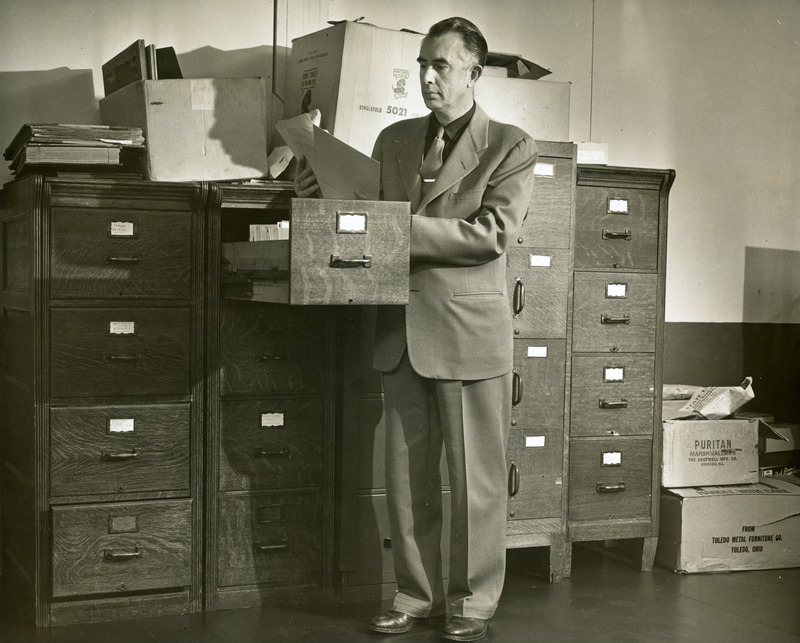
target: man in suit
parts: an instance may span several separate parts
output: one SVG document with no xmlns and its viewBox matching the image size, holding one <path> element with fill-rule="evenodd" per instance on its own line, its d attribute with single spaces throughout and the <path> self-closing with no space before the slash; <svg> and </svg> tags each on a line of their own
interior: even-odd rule
<svg viewBox="0 0 800 643">
<path fill-rule="evenodd" d="M 434 25 L 423 39 L 418 60 L 423 98 L 432 115 L 393 123 L 379 135 L 372 156 L 381 163 L 381 199 L 412 203 L 409 305 L 380 308 L 377 315 L 373 366 L 383 373 L 386 438 L 386 483 L 394 566 L 398 587 L 392 609 L 372 619 L 370 629 L 385 634 L 408 632 L 420 618 L 449 614 L 441 636 L 447 640 L 476 641 L 485 637 L 501 593 L 504 579 L 507 496 L 506 446 L 510 422 L 513 347 L 511 315 L 505 282 L 506 252 L 523 220 L 530 200 L 537 151 L 534 140 L 519 128 L 492 121 L 474 101 L 474 87 L 480 78 L 487 54 L 486 41 L 475 25 L 462 18 L 449 18 Z M 440 462 L 444 447 L 451 491 L 450 576 L 444 591 L 440 545 L 442 525 Z M 314 194 L 318 187 L 312 171 L 301 161 L 294 187 L 299 197 Z"/>
</svg>

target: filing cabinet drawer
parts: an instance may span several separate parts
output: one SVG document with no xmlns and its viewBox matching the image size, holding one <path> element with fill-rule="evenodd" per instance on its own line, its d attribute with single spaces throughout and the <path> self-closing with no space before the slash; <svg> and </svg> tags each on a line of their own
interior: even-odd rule
<svg viewBox="0 0 800 643">
<path fill-rule="evenodd" d="M 652 441 L 647 438 L 610 438 L 598 440 L 594 439 L 573 440 L 570 445 L 569 502 L 569 520 L 608 520 L 650 517 L 652 489 Z"/>
<path fill-rule="evenodd" d="M 654 354 L 609 354 L 597 356 L 575 355 L 572 362 L 572 375 L 570 435 L 577 436 L 640 435 L 653 433 L 654 403 Z"/>
<path fill-rule="evenodd" d="M 576 217 L 575 236 L 575 269 L 630 269 L 655 271 L 657 267 L 659 211 L 659 192 L 655 190 L 644 190 L 624 186 L 614 187 L 584 186 L 579 183 L 576 192 L 576 211 L 580 214 Z"/>
<path fill-rule="evenodd" d="M 222 401 L 220 424 L 221 441 L 220 448 L 219 487 L 222 491 L 284 487 L 319 486 L 322 482 L 324 439 L 324 410 L 322 398 L 281 400 Z"/>
<path fill-rule="evenodd" d="M 577 272 L 574 277 L 573 334 L 572 347 L 574 352 L 653 352 L 655 344 L 657 283 L 657 275 L 653 274 Z"/>
<path fill-rule="evenodd" d="M 561 338 L 566 337 L 566 317 L 568 302 L 569 274 L 569 251 L 538 248 L 513 248 L 508 252 L 507 287 L 513 314 L 513 324 L 515 337 L 532 337 Z"/>
<path fill-rule="evenodd" d="M 512 399 L 512 423 L 528 418 L 538 426 L 561 429 L 563 425 L 565 397 L 565 374 L 566 340 L 557 340 L 515 339 Z"/>
<path fill-rule="evenodd" d="M 528 429 L 511 429 L 507 448 L 508 472 L 508 517 L 513 520 L 556 518 L 561 516 L 563 455 L 563 433 L 561 428 L 542 429 L 537 427 Z"/>
<path fill-rule="evenodd" d="M 51 365 L 50 384 L 52 397 L 127 395 L 189 394 L 190 390 L 190 356 L 191 328 L 189 308 L 81 308 L 81 309 L 51 309 Z"/>
<path fill-rule="evenodd" d="M 410 204 L 406 202 L 374 201 L 347 201 L 328 199 L 292 199 L 289 240 L 222 243 L 223 294 L 229 297 L 269 302 L 308 305 L 354 304 L 408 304 Z"/>
<path fill-rule="evenodd" d="M 53 534 L 52 563 L 53 597 L 151 590 L 186 586 L 191 585 L 192 499 L 156 501 L 73 506 L 56 506 L 51 509 Z"/>
<path fill-rule="evenodd" d="M 297 394 L 320 391 L 325 381 L 326 356 L 324 348 L 326 323 L 325 311 L 319 308 L 301 308 L 260 304 L 224 302 L 220 309 L 219 337 L 220 363 L 220 387 L 223 395 L 240 394 L 255 394 L 262 395 L 290 393 Z"/>
<path fill-rule="evenodd" d="M 344 541 L 356 544 L 355 551 L 342 552 L 343 559 L 354 558 L 353 562 L 344 564 L 345 570 L 351 572 L 345 575 L 345 583 L 349 586 L 395 583 L 396 579 L 393 566 L 392 546 L 386 494 L 363 494 L 357 497 L 358 519 L 343 527 L 353 531 Z M 449 577 L 451 494 L 443 491 L 442 498 L 442 509 L 443 513 L 441 547 L 444 579 Z"/>
<path fill-rule="evenodd" d="M 54 497 L 116 493 L 189 489 L 190 421 L 190 408 L 188 404 L 165 404 L 165 405 L 69 407 L 55 407 L 50 409 L 50 494 Z"/>
<path fill-rule="evenodd" d="M 225 587 L 265 583 L 295 582 L 320 583 L 322 571 L 322 515 L 320 494 L 316 492 L 228 494 L 220 498 L 218 512 L 218 585 Z"/>
<path fill-rule="evenodd" d="M 526 246 L 537 246 L 566 249 L 570 247 L 570 237 L 572 221 L 572 204 L 575 182 L 575 145 L 571 143 L 557 143 L 541 141 L 536 143 L 539 148 L 539 157 L 534 169 L 534 182 L 533 193 L 527 215 L 520 229 L 518 244 Z"/>
<path fill-rule="evenodd" d="M 50 274 L 50 295 L 55 298 L 144 298 L 189 299 L 191 295 L 191 267 L 192 215 L 190 211 L 160 212 L 137 210 L 53 207 L 51 211 Z"/>
</svg>

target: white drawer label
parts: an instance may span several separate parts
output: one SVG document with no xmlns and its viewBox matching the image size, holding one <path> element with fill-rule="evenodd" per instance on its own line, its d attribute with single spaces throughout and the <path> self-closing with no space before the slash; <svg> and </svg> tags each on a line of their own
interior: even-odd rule
<svg viewBox="0 0 800 643">
<path fill-rule="evenodd" d="M 620 466 L 622 456 L 621 452 L 616 451 L 612 452 L 602 452 L 602 466 Z"/>
<path fill-rule="evenodd" d="M 274 413 L 261 413 L 261 427 L 280 427 L 284 426 L 284 413 L 280 412 Z"/>
<path fill-rule="evenodd" d="M 525 436 L 525 447 L 528 448 L 545 447 L 545 436 Z"/>
<path fill-rule="evenodd" d="M 530 255 L 530 267 L 551 267 L 551 257 L 542 255 Z"/>
<path fill-rule="evenodd" d="M 609 197 L 608 202 L 608 213 L 623 214 L 629 214 L 629 204 L 628 199 L 617 198 L 613 198 Z"/>
<path fill-rule="evenodd" d="M 627 283 L 606 283 L 606 298 L 627 298 Z"/>
<path fill-rule="evenodd" d="M 135 232 L 134 223 L 130 221 L 111 221 L 109 228 L 110 236 L 125 237 L 133 237 Z"/>
<path fill-rule="evenodd" d="M 133 418 L 111 418 L 109 420 L 108 429 L 110 433 L 120 433 L 135 432 L 135 423 Z"/>
<path fill-rule="evenodd" d="M 367 225 L 367 215 L 363 213 L 337 213 L 337 233 L 365 233 Z"/>
<path fill-rule="evenodd" d="M 109 324 L 109 334 L 115 334 L 120 335 L 135 334 L 135 322 L 131 321 L 111 321 Z"/>
<path fill-rule="evenodd" d="M 545 162 L 539 162 L 535 164 L 533 172 L 535 176 L 548 177 L 554 177 L 554 164 Z"/>
<path fill-rule="evenodd" d="M 546 346 L 527 346 L 527 358 L 547 358 L 548 347 Z"/>
<path fill-rule="evenodd" d="M 624 367 L 604 367 L 604 381 L 607 382 L 624 381 Z"/>
</svg>

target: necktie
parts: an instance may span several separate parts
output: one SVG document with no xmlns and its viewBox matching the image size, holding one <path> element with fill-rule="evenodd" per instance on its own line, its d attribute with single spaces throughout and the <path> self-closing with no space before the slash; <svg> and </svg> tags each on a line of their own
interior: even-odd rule
<svg viewBox="0 0 800 643">
<path fill-rule="evenodd" d="M 444 128 L 439 125 L 434 139 L 429 149 L 424 158 L 420 169 L 420 173 L 423 181 L 422 185 L 423 197 L 435 179 L 443 163 L 444 139 Z"/>
</svg>

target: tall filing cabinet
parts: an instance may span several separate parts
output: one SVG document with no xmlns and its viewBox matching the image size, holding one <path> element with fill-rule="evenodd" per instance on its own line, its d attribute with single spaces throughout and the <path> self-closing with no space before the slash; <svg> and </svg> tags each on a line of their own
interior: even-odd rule
<svg viewBox="0 0 800 643">
<path fill-rule="evenodd" d="M 331 591 L 334 554 L 334 506 L 337 392 L 342 376 L 336 346 L 338 305 L 355 310 L 362 304 L 407 302 L 410 216 L 408 203 L 294 199 L 292 184 L 276 182 L 261 186 L 214 185 L 209 220 L 208 282 L 216 285 L 208 293 L 208 362 L 206 476 L 207 492 L 206 605 L 208 609 L 242 607 Z M 250 242 L 249 227 L 289 221 L 289 239 Z M 340 470 L 348 468 L 350 454 L 343 453 Z"/>
<path fill-rule="evenodd" d="M 568 532 L 570 541 L 637 539 L 641 569 L 651 569 L 658 536 L 658 503 L 660 487 L 662 362 L 668 193 L 675 177 L 674 171 L 579 165 L 577 178 L 574 268 L 569 322 L 571 326 L 571 371 L 569 397 L 570 412 L 568 454 L 569 463 Z"/>
<path fill-rule="evenodd" d="M 2 558 L 5 599 L 17 606 L 25 620 L 44 625 L 193 611 L 201 608 L 202 419 L 204 291 L 202 218 L 207 191 L 200 185 L 45 177 L 32 175 L 5 185 L 3 220 L 4 352 Z"/>
<path fill-rule="evenodd" d="M 281 596 L 318 591 L 329 582 L 326 561 L 330 560 L 333 437 L 332 396 L 331 324 L 326 309 L 314 306 L 290 306 L 252 301 L 252 291 L 219 285 L 225 267 L 219 249 L 223 243 L 248 242 L 250 224 L 275 224 L 291 217 L 291 184 L 277 183 L 262 187 L 214 185 L 209 220 L 209 283 L 215 284 L 208 292 L 208 361 L 206 475 L 207 492 L 206 603 L 208 610 L 262 605 Z"/>
<path fill-rule="evenodd" d="M 564 458 L 565 403 L 567 363 L 569 284 L 572 265 L 572 236 L 576 165 L 576 146 L 571 143 L 537 141 L 539 157 L 534 169 L 534 194 L 516 243 L 508 252 L 507 287 L 513 314 L 514 361 L 511 428 L 508 445 L 508 547 L 548 546 L 550 557 L 549 577 L 552 582 L 558 582 L 563 575 L 566 550 Z"/>
</svg>

